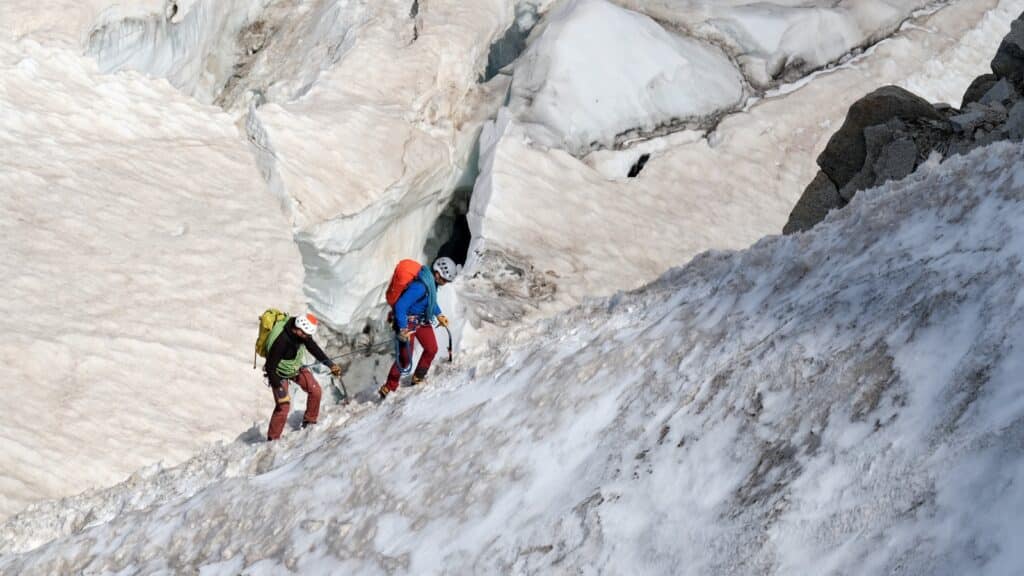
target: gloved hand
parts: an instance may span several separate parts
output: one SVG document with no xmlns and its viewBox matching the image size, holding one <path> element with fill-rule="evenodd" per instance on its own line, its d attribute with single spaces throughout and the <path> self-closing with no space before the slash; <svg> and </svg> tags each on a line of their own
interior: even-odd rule
<svg viewBox="0 0 1024 576">
<path fill-rule="evenodd" d="M 332 375 L 336 377 L 340 376 L 342 372 L 341 367 L 337 364 L 332 364 L 330 367 L 330 371 Z"/>
<path fill-rule="evenodd" d="M 398 334 L 398 339 L 402 342 L 409 342 L 412 334 L 412 330 L 406 329 L 402 329 Z"/>
<path fill-rule="evenodd" d="M 445 315 L 441 314 L 436 317 L 439 324 L 442 326 L 447 328 L 449 324 L 449 321 Z"/>
</svg>

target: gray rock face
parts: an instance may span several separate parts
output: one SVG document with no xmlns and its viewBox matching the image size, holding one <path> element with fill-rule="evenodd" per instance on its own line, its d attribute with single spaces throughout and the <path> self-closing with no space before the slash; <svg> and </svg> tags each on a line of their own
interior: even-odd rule
<svg viewBox="0 0 1024 576">
<path fill-rule="evenodd" d="M 912 139 L 904 137 L 892 141 L 883 147 L 873 165 L 874 172 L 876 176 L 875 185 L 892 180 L 899 180 L 911 174 L 918 164 L 919 153 L 917 147 Z"/>
<path fill-rule="evenodd" d="M 867 153 L 864 131 L 867 127 L 884 123 L 892 119 L 916 119 L 921 118 L 943 120 L 942 116 L 933 106 L 923 99 L 897 86 L 885 86 L 865 96 L 852 105 L 842 126 L 832 137 L 817 161 L 819 166 L 840 189 L 847 185 L 861 170 L 864 165 Z"/>
<path fill-rule="evenodd" d="M 962 133 L 973 133 L 974 129 L 981 125 L 985 118 L 985 114 L 980 111 L 973 111 L 953 116 L 949 119 L 955 131 Z"/>
<path fill-rule="evenodd" d="M 791 234 L 809 229 L 825 218 L 828 212 L 834 209 L 843 207 L 847 204 L 840 196 L 836 187 L 824 172 L 820 171 L 808 186 L 792 211 L 783 230 L 783 234 Z"/>
<path fill-rule="evenodd" d="M 1003 128 L 1004 133 L 1010 140 L 1017 141 L 1024 139 L 1024 101 L 1018 101 L 1010 110 L 1006 122 Z"/>
<path fill-rule="evenodd" d="M 962 99 L 961 108 L 965 108 L 969 103 L 978 101 L 999 81 L 999 77 L 992 73 L 984 74 L 975 78 L 967 89 Z"/>
<path fill-rule="evenodd" d="M 867 127 L 864 132 L 866 155 L 862 168 L 848 183 L 839 190 L 840 197 L 848 203 L 858 191 L 878 185 L 890 180 L 903 178 L 912 172 L 918 163 L 919 149 L 912 137 L 905 124 L 898 120 L 891 120 L 885 124 Z"/>
<path fill-rule="evenodd" d="M 1004 105 L 1008 102 L 1017 101 L 1018 95 L 1016 91 L 1008 80 L 1004 78 L 997 81 L 977 102 L 983 105 L 987 105 L 1000 104 Z"/>
<path fill-rule="evenodd" d="M 1011 30 L 1003 39 L 991 64 L 991 69 L 998 77 L 1007 79 L 1021 92 L 1024 87 L 1024 23 L 1020 17 L 1011 24 Z"/>
</svg>

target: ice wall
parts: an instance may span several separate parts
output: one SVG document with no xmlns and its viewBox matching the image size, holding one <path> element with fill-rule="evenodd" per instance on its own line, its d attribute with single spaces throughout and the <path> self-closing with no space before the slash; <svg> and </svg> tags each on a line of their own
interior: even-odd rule
<svg viewBox="0 0 1024 576">
<path fill-rule="evenodd" d="M 173 20 L 163 13 L 143 18 L 129 18 L 111 21 L 94 28 L 89 36 L 86 53 L 97 60 L 101 71 L 108 72 L 123 69 L 137 70 L 154 77 L 167 78 L 175 87 L 205 103 L 212 103 L 227 82 L 242 50 L 237 44 L 236 38 L 244 26 L 258 14 L 266 0 L 220 0 L 197 2 L 186 12 L 180 7 L 175 9 Z"/>
<path fill-rule="evenodd" d="M 560 148 L 579 155 L 596 146 L 610 147 L 625 138 L 651 132 L 657 128 L 688 122 L 699 124 L 738 106 L 744 97 L 743 78 L 724 54 L 711 44 L 669 32 L 647 16 L 618 7 L 605 0 L 572 0 L 553 7 L 532 34 L 532 41 L 517 63 L 511 87 L 509 107 L 516 112 L 518 122 L 530 127 L 531 138 L 539 145 Z"/>
<path fill-rule="evenodd" d="M 503 1 L 465 3 L 453 1 L 424 3 L 412 18 L 407 7 L 374 5 L 374 19 L 360 30 L 344 57 L 323 73 L 302 99 L 267 104 L 253 111 L 251 120 L 266 142 L 265 173 L 272 173 L 287 205 L 307 267 L 307 294 L 314 308 L 335 328 L 361 329 L 367 322 L 380 323 L 382 295 L 397 259 L 420 258 L 423 247 L 468 165 L 479 127 L 504 96 L 500 90 L 476 81 L 486 64 L 488 46 L 512 22 L 512 5 Z"/>
</svg>

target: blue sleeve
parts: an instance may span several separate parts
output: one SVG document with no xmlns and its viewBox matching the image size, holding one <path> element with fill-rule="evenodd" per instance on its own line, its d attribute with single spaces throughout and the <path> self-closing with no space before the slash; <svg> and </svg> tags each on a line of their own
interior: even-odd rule
<svg viewBox="0 0 1024 576">
<path fill-rule="evenodd" d="M 410 307 L 425 295 L 425 287 L 418 282 L 411 282 L 395 304 L 394 309 L 395 322 L 399 330 L 406 329 L 408 324 L 407 320 L 409 315 Z"/>
<path fill-rule="evenodd" d="M 434 310 L 433 312 L 435 317 L 442 314 L 442 312 L 440 306 L 435 302 Z"/>
</svg>

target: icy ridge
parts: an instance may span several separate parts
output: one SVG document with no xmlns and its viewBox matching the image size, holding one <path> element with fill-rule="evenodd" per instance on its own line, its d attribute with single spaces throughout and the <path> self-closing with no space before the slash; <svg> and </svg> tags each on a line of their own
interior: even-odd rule
<svg viewBox="0 0 1024 576">
<path fill-rule="evenodd" d="M 309 451 L 260 473 L 209 484 L 189 498 L 119 517 L 33 551 L 0 559 L 0 569 L 25 574 L 65 571 L 196 571 L 211 574 L 270 571 L 380 573 L 585 571 L 594 573 L 769 574 L 813 573 L 1007 574 L 1024 561 L 1014 539 L 1022 525 L 1012 512 L 1024 505 L 1024 488 L 1014 481 L 1024 470 L 1024 400 L 1019 396 L 1024 309 L 1018 290 L 1024 279 L 1024 148 L 1001 143 L 940 164 L 930 162 L 907 179 L 858 194 L 851 205 L 806 234 L 767 238 L 746 251 L 707 253 L 642 290 L 588 303 L 553 319 L 518 329 L 423 389 L 404 394 L 352 422 L 308 433 Z"/>
</svg>

